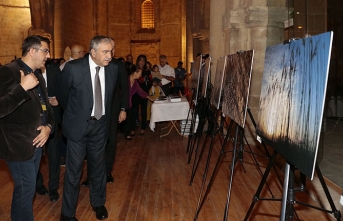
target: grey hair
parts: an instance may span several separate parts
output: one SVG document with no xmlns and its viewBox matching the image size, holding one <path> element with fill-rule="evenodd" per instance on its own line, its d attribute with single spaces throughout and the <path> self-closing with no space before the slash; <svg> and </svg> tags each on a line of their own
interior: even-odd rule
<svg viewBox="0 0 343 221">
<path fill-rule="evenodd" d="M 89 47 L 89 53 L 93 48 L 96 52 L 98 48 L 100 43 L 107 43 L 111 44 L 111 40 L 110 38 L 106 36 L 98 35 L 99 36 L 95 36 L 91 39 Z"/>
</svg>

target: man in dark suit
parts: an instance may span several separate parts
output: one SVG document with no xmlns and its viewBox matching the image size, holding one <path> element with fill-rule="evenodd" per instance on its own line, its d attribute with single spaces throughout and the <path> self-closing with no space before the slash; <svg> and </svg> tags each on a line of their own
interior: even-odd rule
<svg viewBox="0 0 343 221">
<path fill-rule="evenodd" d="M 41 69 L 41 72 L 46 82 L 49 99 L 49 102 L 52 107 L 54 115 L 55 122 L 54 127 L 55 129 L 47 141 L 46 150 L 48 158 L 49 172 L 49 180 L 48 185 L 49 191 L 45 188 L 42 175 L 40 171 L 38 173 L 36 187 L 36 192 L 41 195 L 46 195 L 44 194 L 49 193 L 49 200 L 52 202 L 56 202 L 59 198 L 59 194 L 57 190 L 59 186 L 60 169 L 59 156 L 59 150 L 57 145 L 60 133 L 58 129 L 61 123 L 61 109 L 56 98 L 56 95 L 58 91 L 57 85 L 57 80 L 61 73 L 59 66 L 53 62 L 47 60 L 46 67 Z"/>
<path fill-rule="evenodd" d="M 11 63 L 0 68 L 0 154 L 0 158 L 6 160 L 14 182 L 13 197 L 11 207 L 11 219 L 20 221 L 25 220 L 33 221 L 33 199 L 36 187 L 36 179 L 41 157 L 43 147 L 53 129 L 54 121 L 52 108 L 49 103 L 45 83 L 43 77 L 38 73 L 33 73 L 37 69 L 44 67 L 46 59 L 50 57 L 49 50 L 49 39 L 36 35 L 26 37 L 22 45 L 22 59 L 18 59 Z"/>
<path fill-rule="evenodd" d="M 128 108 L 129 94 L 128 76 L 124 62 L 119 61 L 113 57 L 111 61 L 112 62 L 119 66 L 118 73 L 117 84 L 112 104 L 111 123 L 110 122 L 109 137 L 106 146 L 105 152 L 106 160 L 106 170 L 107 176 L 106 180 L 108 184 L 114 182 L 114 179 L 111 173 L 112 173 L 113 168 L 115 160 L 117 143 L 117 136 L 119 123 L 123 122 L 126 118 L 126 112 Z M 81 186 L 89 186 L 89 171 L 87 166 L 87 178 L 81 184 Z M 114 56 L 115 50 L 115 41 L 111 37 L 111 42 L 113 47 L 112 56 Z"/>
<path fill-rule="evenodd" d="M 75 216 L 80 185 L 79 185 L 82 169 L 83 161 L 87 151 L 87 163 L 89 167 L 90 189 L 90 202 L 96 214 L 96 218 L 100 220 L 108 218 L 107 208 L 104 206 L 106 199 L 106 180 L 105 157 L 105 147 L 108 136 L 108 130 L 110 123 L 111 106 L 117 80 L 118 66 L 111 61 L 112 44 L 110 38 L 103 36 L 94 36 L 90 43 L 89 55 L 77 60 L 69 61 L 63 69 L 60 80 L 58 82 L 59 90 L 57 99 L 64 111 L 62 123 L 62 129 L 67 141 L 66 170 L 65 170 L 63 194 L 61 220 L 77 220 Z"/>
</svg>

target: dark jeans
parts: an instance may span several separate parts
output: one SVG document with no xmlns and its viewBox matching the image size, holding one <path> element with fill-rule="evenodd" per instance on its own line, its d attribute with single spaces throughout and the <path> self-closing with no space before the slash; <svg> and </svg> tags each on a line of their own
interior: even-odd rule
<svg viewBox="0 0 343 221">
<path fill-rule="evenodd" d="M 58 140 L 61 135 L 58 131 L 58 127 L 56 124 L 55 127 L 56 129 L 53 134 L 51 134 L 47 142 L 46 149 L 48 157 L 49 173 L 49 178 L 48 187 L 49 191 L 52 190 L 57 190 L 59 186 L 60 168 L 60 163 L 59 158 L 60 160 L 59 149 L 57 144 Z M 37 188 L 41 188 L 44 184 L 42 175 L 39 170 L 39 172 L 37 178 L 37 185 L 36 183 Z"/>
<path fill-rule="evenodd" d="M 42 152 L 42 148 L 36 148 L 34 154 L 32 158 L 26 161 L 18 162 L 7 162 L 8 166 L 14 182 L 14 188 L 12 200 L 11 211 L 11 220 L 16 221 L 34 221 L 33 210 L 33 198 L 35 194 L 36 186 L 36 179 L 41 159 Z"/>
</svg>

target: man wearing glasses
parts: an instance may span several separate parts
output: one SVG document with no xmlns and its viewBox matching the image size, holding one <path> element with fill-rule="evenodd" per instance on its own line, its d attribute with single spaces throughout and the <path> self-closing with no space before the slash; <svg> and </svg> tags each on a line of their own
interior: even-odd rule
<svg viewBox="0 0 343 221">
<path fill-rule="evenodd" d="M 11 210 L 11 220 L 34 220 L 33 211 L 33 199 L 36 188 L 36 179 L 41 157 L 43 147 L 53 129 L 54 121 L 53 112 L 48 100 L 47 91 L 43 77 L 34 71 L 45 66 L 46 60 L 50 57 L 49 50 L 49 39 L 36 35 L 26 37 L 22 45 L 22 58 L 15 61 L 0 68 L 0 158 L 6 160 L 8 166 L 14 182 L 14 186 Z"/>
</svg>

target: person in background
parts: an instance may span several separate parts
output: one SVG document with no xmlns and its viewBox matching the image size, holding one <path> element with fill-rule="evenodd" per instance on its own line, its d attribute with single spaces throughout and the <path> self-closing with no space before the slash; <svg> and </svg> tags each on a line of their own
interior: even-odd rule
<svg viewBox="0 0 343 221">
<path fill-rule="evenodd" d="M 152 65 L 148 60 L 146 63 L 146 70 L 151 72 L 152 70 Z"/>
<path fill-rule="evenodd" d="M 78 44 L 74 44 L 73 46 L 72 44 L 71 51 L 71 57 L 65 62 L 60 65 L 60 70 L 62 71 L 66 63 L 66 62 L 70 62 L 69 61 L 77 59 L 82 58 L 84 57 L 86 52 L 85 51 L 83 47 L 84 46 L 82 46 Z"/>
<path fill-rule="evenodd" d="M 175 69 L 175 73 L 174 90 L 174 94 L 176 95 L 180 95 L 180 96 L 184 95 L 184 81 L 186 77 L 186 70 L 182 67 L 183 63 L 184 62 L 180 61 L 179 60 L 178 65 Z"/>
<path fill-rule="evenodd" d="M 141 121 L 140 125 L 141 125 L 140 135 L 144 135 L 146 127 L 147 127 L 147 104 L 148 100 L 146 98 L 142 98 L 139 94 L 134 94 L 132 98 L 132 110 L 133 110 L 137 120 L 138 118 L 139 120 L 139 111 L 140 109 L 141 117 Z M 137 57 L 136 64 L 136 68 L 142 70 L 140 78 L 138 79 L 139 85 L 144 91 L 148 94 L 151 87 L 151 81 L 152 77 L 151 75 L 151 71 L 147 69 L 146 65 L 147 63 L 147 59 L 145 55 L 140 55 Z M 134 135 L 134 131 L 131 131 L 131 135 Z"/>
<path fill-rule="evenodd" d="M 59 66 L 60 66 L 67 61 L 63 58 L 59 58 L 58 61 Z"/>
<path fill-rule="evenodd" d="M 174 68 L 173 68 L 168 64 L 167 63 L 167 56 L 163 55 L 160 55 L 159 60 L 160 58 L 160 64 L 158 65 L 160 73 L 161 73 L 162 77 L 162 82 L 161 80 L 162 85 L 161 87 L 167 97 L 171 92 L 172 94 L 172 81 L 176 80 L 175 79 L 175 73 Z"/>
<path fill-rule="evenodd" d="M 84 57 L 86 52 L 83 47 L 79 44 L 73 44 L 71 48 L 71 57 L 67 60 L 69 61 L 63 62 L 60 66 L 60 70 L 62 71 L 65 66 L 67 62 L 74 60 L 79 59 Z M 60 153 L 60 165 L 64 167 L 66 163 L 66 151 L 67 143 L 66 145 L 67 140 L 64 136 L 63 133 L 61 137 L 58 141 L 58 146 Z"/>
<path fill-rule="evenodd" d="M 131 67 L 133 64 L 133 56 L 130 54 L 129 53 L 126 57 L 125 66 L 127 70 L 128 75 L 130 75 Z"/>
<path fill-rule="evenodd" d="M 156 64 L 154 65 L 153 66 L 153 70 L 151 72 L 152 78 L 157 78 L 161 80 L 162 80 L 162 76 L 159 70 L 159 68 Z M 159 86 L 163 85 L 160 83 L 162 82 L 157 83 L 159 84 Z"/>
<path fill-rule="evenodd" d="M 161 79 L 157 78 L 153 78 L 152 81 L 152 86 L 149 91 L 149 97 L 155 100 L 159 97 L 161 96 L 165 96 L 164 92 L 163 91 L 159 85 L 161 81 Z M 147 120 L 150 121 L 151 113 L 151 109 L 153 102 L 152 103 L 149 99 L 147 111 Z"/>
<path fill-rule="evenodd" d="M 127 118 L 124 125 L 124 135 L 125 139 L 129 140 L 133 140 L 131 134 L 135 127 L 135 122 L 136 118 L 134 112 L 132 108 L 132 97 L 136 92 L 141 98 L 145 99 L 148 99 L 153 102 L 155 100 L 151 98 L 150 98 L 148 94 L 140 87 L 138 82 L 137 80 L 141 77 L 142 73 L 142 69 L 138 68 L 137 67 L 137 70 L 135 66 L 131 66 L 131 73 L 128 80 L 129 84 L 129 108 L 127 112 L 128 117 Z"/>
<path fill-rule="evenodd" d="M 125 59 L 123 57 L 119 57 L 117 60 L 125 64 Z"/>
<path fill-rule="evenodd" d="M 0 158 L 5 160 L 8 166 L 13 179 L 14 185 L 11 207 L 11 220 L 16 221 L 33 221 L 33 200 L 36 188 L 36 179 L 42 155 L 42 149 L 49 137 L 49 135 L 53 130 L 54 120 L 53 111 L 48 101 L 48 95 L 43 76 L 35 71 L 44 67 L 47 59 L 50 58 L 49 49 L 49 39 L 38 35 L 27 36 L 22 44 L 22 58 L 15 61 L 0 68 Z"/>
<path fill-rule="evenodd" d="M 54 128 L 54 132 L 50 136 L 47 142 L 46 148 L 47 156 L 48 156 L 49 180 L 48 184 L 49 192 L 44 185 L 43 177 L 40 171 L 38 172 L 37 179 L 36 188 L 36 192 L 41 195 L 49 194 L 49 199 L 51 202 L 55 202 L 59 199 L 58 186 L 59 188 L 60 167 L 60 163 L 59 161 L 60 157 L 59 150 L 57 144 L 59 139 L 61 135 L 59 129 L 61 122 L 61 110 L 57 100 L 56 95 L 58 91 L 57 85 L 57 80 L 61 73 L 59 65 L 51 61 L 47 61 L 45 67 L 46 68 L 41 68 L 41 73 L 44 78 L 47 89 L 49 102 L 52 107 L 55 121 Z"/>
<path fill-rule="evenodd" d="M 109 133 L 108 134 L 110 124 L 112 103 L 117 82 L 118 71 L 118 67 L 115 63 L 111 62 L 113 45 L 110 38 L 103 36 L 94 36 L 90 42 L 89 53 L 86 57 L 67 62 L 63 70 L 58 84 L 59 92 L 57 95 L 57 99 L 64 111 L 62 122 L 62 129 L 63 133 L 67 139 L 67 144 L 66 167 L 64 177 L 62 208 L 60 219 L 61 221 L 70 220 L 77 220 L 75 216 L 80 187 L 80 179 L 82 171 L 82 166 L 87 152 L 87 164 L 89 168 L 90 188 L 90 202 L 97 219 L 102 220 L 108 218 L 108 213 L 105 206 L 106 198 L 106 178 L 105 155 L 105 148 Z"/>
</svg>

